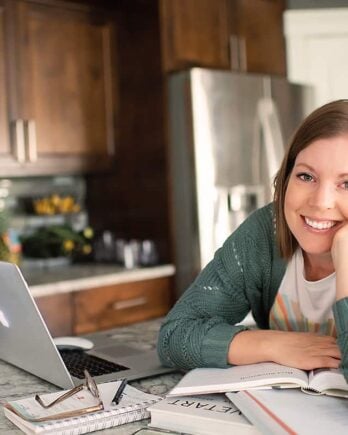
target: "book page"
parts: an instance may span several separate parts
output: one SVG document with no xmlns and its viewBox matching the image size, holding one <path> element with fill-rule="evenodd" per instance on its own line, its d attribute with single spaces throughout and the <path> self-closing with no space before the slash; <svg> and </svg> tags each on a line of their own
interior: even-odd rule
<svg viewBox="0 0 348 435">
<path fill-rule="evenodd" d="M 342 435 L 346 435 L 348 426 L 348 400 L 324 396 L 325 395 L 313 396 L 305 394 L 298 390 L 258 390 L 256 391 L 244 391 L 236 393 L 226 393 L 230 400 L 242 411 L 244 415 L 264 433 L 281 434 L 306 434 L 325 435 L 329 434 Z"/>
<path fill-rule="evenodd" d="M 233 367 L 225 369 L 203 368 L 195 369 L 186 374 L 182 380 L 171 390 L 168 396 L 203 394 L 219 392 L 236 391 L 253 388 L 263 388 L 275 386 L 281 387 L 283 385 L 287 387 L 296 386 L 305 388 L 308 384 L 308 376 L 306 372 L 301 370 L 273 363 L 261 363 L 257 364 L 253 364 Z"/>
<path fill-rule="evenodd" d="M 328 390 L 342 390 L 342 392 L 346 392 L 348 396 L 348 385 L 342 373 L 339 369 L 317 369 L 310 372 L 309 379 L 309 387 L 314 389 L 320 392 L 324 392 Z"/>
</svg>

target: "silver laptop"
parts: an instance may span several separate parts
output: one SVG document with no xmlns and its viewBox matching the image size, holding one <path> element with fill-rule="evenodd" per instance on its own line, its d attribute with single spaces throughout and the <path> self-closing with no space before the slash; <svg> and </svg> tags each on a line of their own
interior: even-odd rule
<svg viewBox="0 0 348 435">
<path fill-rule="evenodd" d="M 81 383 L 83 376 L 80 368 L 87 367 L 97 382 L 106 382 L 122 378 L 131 380 L 174 371 L 161 365 L 155 350 L 147 351 L 138 350 L 128 345 L 116 345 L 111 338 L 100 341 L 96 340 L 96 345 L 90 351 L 72 351 L 68 350 L 60 352 L 57 348 L 40 313 L 25 281 L 18 267 L 10 263 L 0 262 L 0 359 L 5 361 L 65 389 Z"/>
</svg>

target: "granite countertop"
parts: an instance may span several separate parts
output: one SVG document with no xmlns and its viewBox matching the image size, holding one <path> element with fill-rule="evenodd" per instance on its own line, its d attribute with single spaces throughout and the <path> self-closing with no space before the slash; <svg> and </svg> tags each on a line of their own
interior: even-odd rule
<svg viewBox="0 0 348 435">
<path fill-rule="evenodd" d="M 142 280 L 159 278 L 169 276 L 173 276 L 175 272 L 175 267 L 171 264 L 161 265 L 144 268 L 127 269 L 123 267 L 111 264 L 103 264 L 89 263 L 87 264 L 77 264 L 61 267 L 56 267 L 49 269 L 29 269 L 21 268 L 22 273 L 27 281 L 33 297 L 38 297 L 61 293 L 83 290 L 98 287 Z"/>
<path fill-rule="evenodd" d="M 57 387 L 4 362 L 0 360 L 0 402 L 15 400 L 24 397 L 32 396 L 36 393 L 42 394 L 50 392 L 57 391 Z M 161 321 L 161 319 L 153 320 L 111 330 L 97 333 L 97 335 L 109 334 L 115 341 L 115 343 L 126 343 L 137 346 L 140 349 L 153 349 L 157 340 L 157 336 Z M 150 393 L 158 395 L 163 395 L 172 388 L 182 377 L 181 373 L 177 372 L 170 374 L 162 375 L 131 382 L 132 385 L 141 390 Z M 106 435 L 116 434 L 123 435 L 131 435 L 137 430 L 147 425 L 150 420 L 142 420 L 99 432 Z M 6 419 L 1 408 L 0 413 L 0 434 L 18 435 L 23 433 L 7 419 Z"/>
</svg>

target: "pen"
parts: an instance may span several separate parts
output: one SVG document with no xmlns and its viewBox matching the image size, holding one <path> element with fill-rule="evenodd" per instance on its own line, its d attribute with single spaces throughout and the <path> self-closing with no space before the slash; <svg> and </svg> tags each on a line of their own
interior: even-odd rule
<svg viewBox="0 0 348 435">
<path fill-rule="evenodd" d="M 115 394 L 114 399 L 113 397 L 112 403 L 116 404 L 117 405 L 119 404 L 121 397 L 125 388 L 127 384 L 127 380 L 128 379 L 124 378 L 121 383 Z"/>
</svg>

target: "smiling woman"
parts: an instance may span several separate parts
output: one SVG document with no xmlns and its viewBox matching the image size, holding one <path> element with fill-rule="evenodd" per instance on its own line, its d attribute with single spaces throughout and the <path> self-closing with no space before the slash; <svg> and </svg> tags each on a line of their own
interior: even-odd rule
<svg viewBox="0 0 348 435">
<path fill-rule="evenodd" d="M 344 135 L 326 139 L 318 139 L 299 153 L 296 159 L 294 167 L 291 173 L 285 197 L 284 210 L 287 223 L 291 232 L 304 252 L 305 268 L 318 271 L 318 276 L 312 276 L 312 280 L 322 278 L 320 270 L 324 267 L 324 276 L 335 271 L 330 251 L 333 244 L 334 237 L 338 230 L 345 224 L 348 217 L 348 162 L 347 158 L 348 132 Z"/>
<path fill-rule="evenodd" d="M 321 107 L 307 117 L 294 135 L 276 177 L 274 202 L 252 214 L 227 240 L 170 312 L 161 329 L 158 346 L 163 364 L 182 368 L 205 367 L 226 367 L 232 364 L 246 364 L 269 361 L 304 369 L 326 367 L 341 368 L 348 380 L 348 270 L 345 266 L 348 252 L 348 100 L 339 100 Z M 250 330 L 239 323 L 251 309 L 259 330 Z"/>
</svg>

